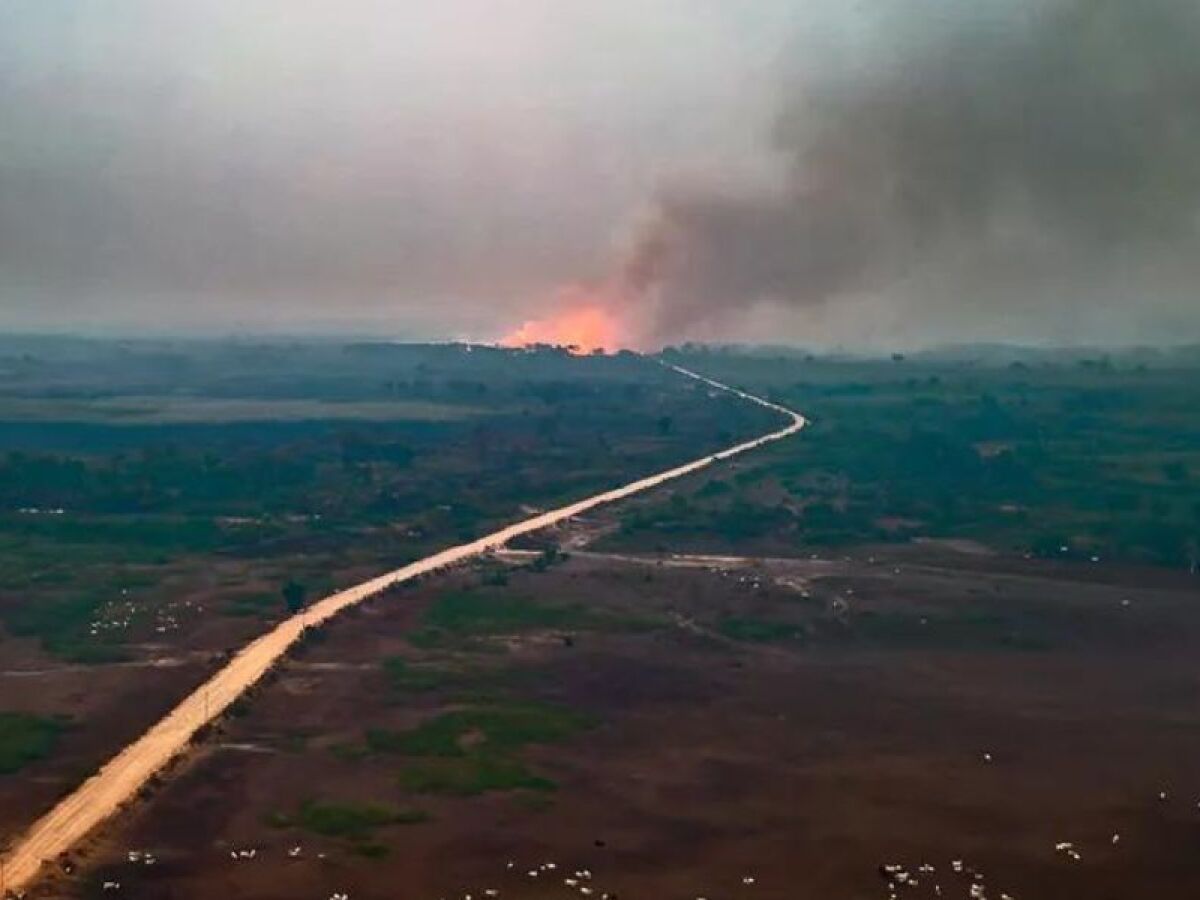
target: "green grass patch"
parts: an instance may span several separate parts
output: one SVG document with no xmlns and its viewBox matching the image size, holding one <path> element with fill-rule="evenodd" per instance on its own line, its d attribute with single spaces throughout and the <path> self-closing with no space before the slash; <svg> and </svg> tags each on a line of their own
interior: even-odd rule
<svg viewBox="0 0 1200 900">
<path fill-rule="evenodd" d="M 513 802 L 516 807 L 525 811 L 538 813 L 548 811 L 554 807 L 555 801 L 551 791 L 545 790 L 520 790 L 513 796 Z"/>
<path fill-rule="evenodd" d="M 419 627 L 408 635 L 409 641 L 420 648 L 432 648 L 483 637 L 547 630 L 577 631 L 592 630 L 631 632 L 645 631 L 664 626 L 664 621 L 645 615 L 622 615 L 588 609 L 581 604 L 551 604 L 508 593 L 500 587 L 483 587 L 449 592 L 442 595 L 425 611 Z"/>
<path fill-rule="evenodd" d="M 734 617 L 725 617 L 718 623 L 717 630 L 724 636 L 733 640 L 748 642 L 772 642 L 793 639 L 799 636 L 801 630 L 799 626 L 789 622 L 744 616 Z"/>
<path fill-rule="evenodd" d="M 470 796 L 492 791 L 523 790 L 545 792 L 556 789 L 554 782 L 530 770 L 517 754 L 524 746 L 562 740 L 593 724 L 589 717 L 554 706 L 542 704 L 522 704 L 450 711 L 434 718 L 415 729 L 405 733 L 371 732 L 368 737 L 375 747 L 420 758 L 406 766 L 399 776 L 401 785 L 412 792 Z"/>
<path fill-rule="evenodd" d="M 414 663 L 401 656 L 393 656 L 384 660 L 382 667 L 387 685 L 394 701 L 401 701 L 410 694 L 442 691 L 447 699 L 459 705 L 482 706 L 503 702 L 517 689 L 535 683 L 539 677 L 539 672 L 502 665 L 481 665 L 478 658 L 472 663 L 437 664 L 422 662 Z"/>
<path fill-rule="evenodd" d="M 237 617 L 260 617 L 282 611 L 283 603 L 280 596 L 267 593 L 258 593 L 254 594 L 244 594 L 233 597 L 226 605 L 224 610 L 226 614 Z"/>
<path fill-rule="evenodd" d="M 47 757 L 53 752 L 64 724 L 58 720 L 24 713 L 0 712 L 0 774 L 14 774 L 29 764 Z"/>
<path fill-rule="evenodd" d="M 97 643 L 87 639 L 75 639 L 77 640 L 55 641 L 47 645 L 48 650 L 65 661 L 86 665 L 98 665 L 122 662 L 131 659 L 129 651 L 117 644 L 105 642 Z"/>
<path fill-rule="evenodd" d="M 384 658 L 382 668 L 389 687 L 393 692 L 423 692 L 433 690 L 453 677 L 452 673 L 426 666 L 413 666 L 407 658 L 396 655 Z"/>
<path fill-rule="evenodd" d="M 410 640 L 419 646 L 435 646 L 448 640 L 558 628 L 562 629 L 586 627 L 594 622 L 594 617 L 581 607 L 544 604 L 522 596 L 509 594 L 500 589 L 483 588 L 448 592 L 440 596 L 424 613 L 421 627 L 410 636 Z"/>
<path fill-rule="evenodd" d="M 88 634 L 88 626 L 98 615 L 105 601 L 94 593 L 79 593 L 66 596 L 31 598 L 21 605 L 9 609 L 5 615 L 5 626 L 15 636 L 37 638 L 45 650 L 58 658 L 71 662 L 93 664 L 120 661 L 129 658 L 127 653 L 120 645 L 116 636 L 99 637 Z"/>
<path fill-rule="evenodd" d="M 410 421 L 447 422 L 479 416 L 491 411 L 468 405 L 414 400 L 358 401 L 331 402 L 307 398 L 268 398 L 206 397 L 165 394 L 88 398 L 6 397 L 0 400 L 0 417 L 7 421 L 100 423 L 117 426 L 150 424 L 280 422 L 343 421 Z"/>
<path fill-rule="evenodd" d="M 353 848 L 353 852 L 362 857 L 368 859 L 381 859 L 387 857 L 390 853 L 390 849 L 387 845 L 377 842 L 361 842 L 355 844 Z"/>
<path fill-rule="evenodd" d="M 367 842 L 372 840 L 377 830 L 394 825 L 415 824 L 427 821 L 430 817 L 424 811 L 415 809 L 399 809 L 387 804 L 372 803 L 360 804 L 314 801 L 310 800 L 302 804 L 295 814 L 271 813 L 266 822 L 273 827 L 288 828 L 297 828 L 326 837 L 341 838 L 357 842 Z"/>
<path fill-rule="evenodd" d="M 545 704 L 523 704 L 460 710 L 445 713 L 408 732 L 392 736 L 390 749 L 412 756 L 464 756 L 470 753 L 512 753 L 527 745 L 560 741 L 591 725 L 590 718 L 576 712 Z"/>
<path fill-rule="evenodd" d="M 364 747 L 358 748 L 360 752 L 358 758 L 363 758 L 372 753 L 390 753 L 401 752 L 402 748 L 401 735 L 397 732 L 388 729 L 378 728 L 368 728 L 364 735 Z M 353 758 L 355 757 L 343 756 L 343 758 Z"/>
<path fill-rule="evenodd" d="M 473 796 L 492 791 L 506 791 L 517 790 L 547 792 L 555 790 L 557 786 L 553 781 L 531 771 L 521 761 L 500 755 L 484 753 L 473 753 L 459 757 L 428 758 L 410 764 L 399 774 L 400 785 L 411 792 L 460 796 Z"/>
</svg>

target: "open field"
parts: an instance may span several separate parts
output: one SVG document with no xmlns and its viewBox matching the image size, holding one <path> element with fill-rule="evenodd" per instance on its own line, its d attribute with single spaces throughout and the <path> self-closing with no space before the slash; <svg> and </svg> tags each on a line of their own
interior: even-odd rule
<svg viewBox="0 0 1200 900">
<path fill-rule="evenodd" d="M 484 414 L 484 410 L 470 406 L 413 401 L 332 402 L 295 399 L 263 399 L 162 396 L 122 396 L 115 398 L 72 400 L 12 398 L 0 402 L 0 420 L 12 422 L 66 422 L 143 425 L 148 424 L 330 421 L 454 421 Z"/>
<path fill-rule="evenodd" d="M 915 881 L 900 897 L 965 897 L 977 872 L 989 898 L 1187 898 L 1200 890 L 1194 847 L 1200 835 L 1196 556 L 1200 529 L 1200 371 L 1188 357 L 840 360 L 791 355 L 684 351 L 668 358 L 815 414 L 803 437 L 712 468 L 548 534 L 521 537 L 511 551 L 393 593 L 309 636 L 276 676 L 230 710 L 189 756 L 38 889 L 43 896 L 106 896 L 105 880 L 130 897 L 394 897 L 397 884 L 417 896 L 567 896 L 742 897 L 888 898 L 880 864 L 901 864 Z M 248 351 L 220 344 L 121 351 L 88 343 L 6 356 L 6 397 L 49 409 L 61 402 L 119 406 L 124 397 L 175 396 L 280 413 L 268 422 L 4 421 L 0 463 L 0 838 L 10 839 L 246 644 L 302 604 L 488 530 L 766 430 L 776 422 L 638 358 L 318 344 Z M 296 408 L 366 409 L 424 403 L 455 411 L 438 421 L 290 420 Z"/>
<path fill-rule="evenodd" d="M 397 376 L 417 356 L 415 387 L 388 387 L 391 392 L 425 394 L 466 410 L 462 397 L 479 401 L 478 385 L 464 376 L 492 374 L 485 391 L 498 398 L 482 425 L 361 422 L 356 431 L 339 422 L 266 423 L 247 433 L 240 423 L 211 423 L 199 429 L 174 425 L 114 426 L 74 422 L 6 424 L 0 466 L 0 712 L 53 718 L 60 724 L 54 741 L 35 753 L 15 753 L 11 776 L 0 777 L 0 835 L 11 836 L 158 718 L 238 648 L 287 615 L 290 590 L 301 604 L 530 513 L 527 503 L 562 503 L 691 457 L 705 446 L 719 447 L 741 428 L 775 421 L 737 402 L 729 431 L 714 426 L 682 380 L 643 360 L 565 360 L 561 354 L 511 354 L 508 382 L 495 378 L 488 355 L 451 348 L 384 348 L 384 363 L 371 363 Z M 156 372 L 148 353 L 66 343 L 84 357 L 42 361 L 28 353 L 12 361 L 26 402 L 53 402 L 70 391 L 122 390 L 160 378 L 172 385 L 186 378 Z M 371 365 L 355 363 L 337 384 L 342 396 L 379 391 Z M 270 394 L 274 369 L 267 365 L 253 385 L 238 380 L 235 391 Z M 573 413 L 572 399 L 593 394 L 587 413 Z M 295 402 L 272 396 L 251 401 L 264 407 Z M 225 383 L 200 385 L 214 394 L 235 390 Z M 525 397 L 519 415 L 502 397 Z M 236 372 L 229 367 L 210 371 L 226 379 Z M 293 370 L 314 363 L 288 361 Z"/>
<path fill-rule="evenodd" d="M 581 885 L 619 896 L 795 897 L 886 898 L 880 864 L 903 864 L 919 882 L 904 897 L 964 897 L 977 871 L 991 896 L 1190 898 L 1199 888 L 1200 785 L 1194 766 L 1200 735 L 1194 713 L 1200 685 L 1193 663 L 1200 618 L 1192 584 L 1181 576 L 988 559 L 940 551 L 853 559 L 716 561 L 582 553 L 537 572 L 527 556 L 480 565 L 373 602 L 309 643 L 157 793 L 84 848 L 82 873 L 45 889 L 88 897 L 106 879 L 136 897 L 393 896 L 398 883 L 414 896 L 573 896 Z M 432 646 L 414 636 L 449 622 L 453 632 Z M 153 852 L 154 868 L 127 861 L 129 849 Z M 1054 848 L 1068 841 L 1081 859 Z"/>
<path fill-rule="evenodd" d="M 805 424 L 803 417 L 791 411 L 681 369 L 678 373 L 783 416 L 783 426 L 706 456 L 589 496 L 555 509 L 535 513 L 484 536 L 442 550 L 304 605 L 304 589 L 292 581 L 282 591 L 291 615 L 241 649 L 135 741 L 131 743 L 35 823 L 14 844 L 2 864 L 12 889 L 24 890 L 49 860 L 65 856 L 85 837 L 152 784 L 170 764 L 184 755 L 197 736 L 207 732 L 214 720 L 244 701 L 249 691 L 279 666 L 285 654 L 305 645 L 336 616 L 374 598 L 504 547 L 518 538 L 570 522 L 571 518 L 654 488 L 797 434 Z M 505 759 L 489 758 L 481 771 L 463 776 L 433 775 L 434 780 L 456 790 L 499 777 L 508 788 L 539 784 Z M 535 736 L 541 732 L 531 721 L 534 711 L 513 711 L 518 735 L 532 728 Z M 506 722 L 512 727 L 511 719 L 496 720 L 497 712 L 480 710 L 470 721 Z M 422 741 L 415 735 L 418 746 L 444 746 L 445 735 Z M 540 562 L 543 568 L 557 556 L 549 551 Z"/>
</svg>

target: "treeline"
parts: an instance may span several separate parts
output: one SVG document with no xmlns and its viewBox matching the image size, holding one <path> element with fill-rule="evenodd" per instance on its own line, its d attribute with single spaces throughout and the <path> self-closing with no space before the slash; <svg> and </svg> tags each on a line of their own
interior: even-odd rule
<svg viewBox="0 0 1200 900">
<path fill-rule="evenodd" d="M 699 539 L 706 534 L 737 542 L 784 541 L 797 548 L 909 540 L 915 537 L 969 537 L 997 547 L 1044 557 L 1133 561 L 1188 568 L 1200 567 L 1200 372 L 1119 375 L 1080 365 L 1047 373 L 954 366 L 916 370 L 903 362 L 846 363 L 749 359 L 743 368 L 733 354 L 711 354 L 715 374 L 806 412 L 812 424 L 801 436 L 758 455 L 727 482 L 713 482 L 695 493 L 641 509 L 625 517 L 625 537 L 671 534 Z"/>
</svg>

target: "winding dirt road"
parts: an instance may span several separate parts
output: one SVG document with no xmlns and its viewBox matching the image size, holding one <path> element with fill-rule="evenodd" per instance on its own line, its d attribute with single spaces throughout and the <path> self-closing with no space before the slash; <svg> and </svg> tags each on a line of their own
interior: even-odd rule
<svg viewBox="0 0 1200 900">
<path fill-rule="evenodd" d="M 129 800 L 155 774 L 186 749 L 196 731 L 215 718 L 262 677 L 301 635 L 306 627 L 320 625 L 344 610 L 393 586 L 499 548 L 516 537 L 551 526 L 602 505 L 612 503 L 799 432 L 807 421 L 798 413 L 677 366 L 670 366 L 676 372 L 779 413 L 790 420 L 786 427 L 691 462 L 513 524 L 481 538 L 442 551 L 355 586 L 326 597 L 272 629 L 240 650 L 229 663 L 182 701 L 173 710 L 32 825 L 2 861 L 3 888 L 15 892 L 33 880 L 43 863 L 64 853 Z"/>
</svg>

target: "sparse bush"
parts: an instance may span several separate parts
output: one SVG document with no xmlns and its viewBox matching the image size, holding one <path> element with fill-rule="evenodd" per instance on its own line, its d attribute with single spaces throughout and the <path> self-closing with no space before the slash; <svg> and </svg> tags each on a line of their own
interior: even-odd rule
<svg viewBox="0 0 1200 900">
<path fill-rule="evenodd" d="M 0 774 L 14 774 L 33 762 L 49 757 L 54 749 L 64 726 L 61 720 L 14 712 L 0 712 Z"/>
<path fill-rule="evenodd" d="M 369 841 L 378 829 L 392 825 L 415 824 L 429 820 L 429 815 L 423 811 L 414 809 L 399 809 L 389 805 L 376 803 L 358 804 L 310 800 L 303 803 L 294 815 L 277 812 L 269 814 L 266 822 L 273 827 L 285 828 L 294 827 L 327 837 L 342 838 L 358 842 Z"/>
<path fill-rule="evenodd" d="M 284 600 L 285 606 L 288 612 L 294 614 L 303 610 L 306 604 L 306 588 L 301 584 L 293 580 L 289 580 L 281 589 L 281 593 Z"/>
<path fill-rule="evenodd" d="M 406 766 L 399 776 L 400 785 L 407 790 L 417 793 L 443 794 L 458 796 L 471 796 L 493 791 L 523 790 L 545 792 L 557 789 L 553 781 L 532 772 L 520 761 L 505 757 L 487 754 L 470 754 L 459 758 L 425 759 Z"/>
</svg>

